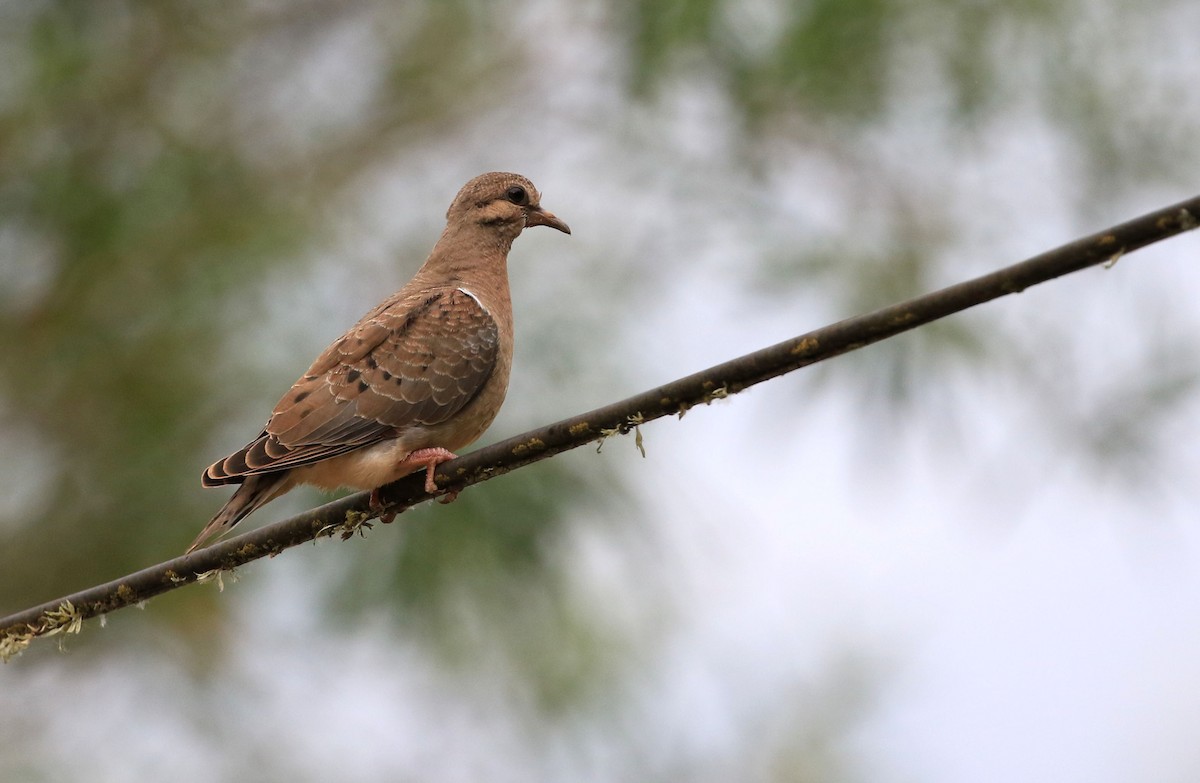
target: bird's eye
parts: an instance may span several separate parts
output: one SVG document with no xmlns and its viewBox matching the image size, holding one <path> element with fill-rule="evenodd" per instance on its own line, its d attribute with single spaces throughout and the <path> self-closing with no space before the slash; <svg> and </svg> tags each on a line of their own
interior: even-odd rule
<svg viewBox="0 0 1200 783">
<path fill-rule="evenodd" d="M 508 200 L 515 204 L 524 204 L 527 199 L 526 189 L 518 185 L 513 185 L 506 190 L 506 196 Z"/>
</svg>

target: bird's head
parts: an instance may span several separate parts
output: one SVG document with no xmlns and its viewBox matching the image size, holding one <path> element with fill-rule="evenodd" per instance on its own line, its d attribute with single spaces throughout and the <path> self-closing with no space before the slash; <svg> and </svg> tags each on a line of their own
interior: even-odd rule
<svg viewBox="0 0 1200 783">
<path fill-rule="evenodd" d="M 566 223 L 540 206 L 540 195 L 535 186 L 526 178 L 517 174 L 502 172 L 491 172 L 474 178 L 459 191 L 447 213 L 448 225 L 464 224 L 485 226 L 497 231 L 510 242 L 526 227 L 542 225 L 570 234 L 570 229 Z"/>
</svg>

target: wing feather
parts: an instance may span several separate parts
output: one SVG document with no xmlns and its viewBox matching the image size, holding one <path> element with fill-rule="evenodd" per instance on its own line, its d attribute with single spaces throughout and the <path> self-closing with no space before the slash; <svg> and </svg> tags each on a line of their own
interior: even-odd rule
<svg viewBox="0 0 1200 783">
<path fill-rule="evenodd" d="M 401 434 L 405 428 L 441 424 L 456 414 L 480 392 L 495 367 L 499 350 L 499 332 L 493 317 L 472 297 L 457 288 L 390 300 L 379 306 L 324 352 L 276 406 L 263 432 L 239 451 L 209 467 L 204 476 L 205 485 L 239 483 L 249 476 L 275 472 L 324 460 Z"/>
</svg>

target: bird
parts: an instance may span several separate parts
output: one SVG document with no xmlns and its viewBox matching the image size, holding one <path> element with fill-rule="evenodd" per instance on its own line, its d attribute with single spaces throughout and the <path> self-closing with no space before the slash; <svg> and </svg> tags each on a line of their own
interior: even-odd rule
<svg viewBox="0 0 1200 783">
<path fill-rule="evenodd" d="M 447 211 L 445 228 L 423 265 L 408 283 L 369 311 L 343 335 L 332 343 L 278 401 L 261 433 L 243 447 L 209 466 L 203 473 L 202 486 L 241 485 L 188 547 L 188 554 L 226 532 L 252 512 L 299 485 L 371 490 L 371 508 L 379 509 L 378 488 L 424 468 L 426 492 L 436 493 L 435 468 L 481 436 L 499 412 L 507 391 L 513 351 L 512 311 L 506 261 L 513 241 L 528 227 L 546 226 L 570 235 L 568 224 L 540 206 L 540 193 L 524 175 L 494 171 L 473 178 L 460 189 Z"/>
</svg>

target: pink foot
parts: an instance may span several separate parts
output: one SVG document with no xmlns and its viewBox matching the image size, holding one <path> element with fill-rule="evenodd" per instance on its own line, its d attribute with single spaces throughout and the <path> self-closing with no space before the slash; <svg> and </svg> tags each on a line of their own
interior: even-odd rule
<svg viewBox="0 0 1200 783">
<path fill-rule="evenodd" d="M 389 524 L 396 518 L 396 511 L 384 511 L 382 503 L 379 496 L 379 488 L 372 489 L 369 499 L 369 508 L 372 513 L 378 517 L 383 524 Z"/>
<path fill-rule="evenodd" d="M 412 452 L 398 464 L 399 468 L 410 467 L 414 469 L 422 467 L 426 469 L 425 489 L 427 493 L 433 494 L 438 492 L 438 488 L 434 480 L 435 471 L 438 465 L 456 458 L 455 454 L 443 448 L 436 447 L 420 449 Z"/>
</svg>

